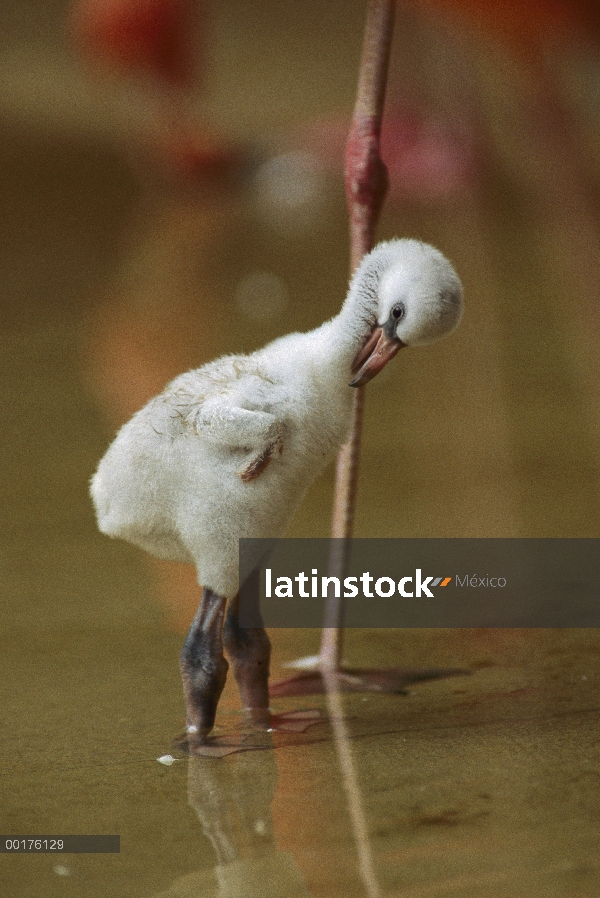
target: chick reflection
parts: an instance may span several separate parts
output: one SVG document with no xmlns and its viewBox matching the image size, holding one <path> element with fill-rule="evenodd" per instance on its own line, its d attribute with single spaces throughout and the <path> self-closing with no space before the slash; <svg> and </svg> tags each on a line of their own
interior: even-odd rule
<svg viewBox="0 0 600 898">
<path fill-rule="evenodd" d="M 212 879 L 202 870 L 182 877 L 174 882 L 170 889 L 154 898 L 263 898 L 311 898 L 292 854 L 278 850 L 275 840 L 271 806 L 277 781 L 277 764 L 273 750 L 243 753 L 221 760 L 190 757 L 188 763 L 188 801 L 200 820 L 204 832 L 213 846 L 217 862 Z"/>
</svg>

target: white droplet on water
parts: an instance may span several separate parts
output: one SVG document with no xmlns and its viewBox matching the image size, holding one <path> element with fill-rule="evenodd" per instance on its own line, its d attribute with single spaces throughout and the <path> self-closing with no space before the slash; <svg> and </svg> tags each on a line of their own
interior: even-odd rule
<svg viewBox="0 0 600 898">
<path fill-rule="evenodd" d="M 165 766 L 171 766 L 177 759 L 169 754 L 166 754 L 156 759 L 157 761 Z"/>
<path fill-rule="evenodd" d="M 70 875 L 71 873 L 70 869 L 67 867 L 59 864 L 55 864 L 53 868 L 54 873 L 59 876 L 65 877 Z"/>
</svg>

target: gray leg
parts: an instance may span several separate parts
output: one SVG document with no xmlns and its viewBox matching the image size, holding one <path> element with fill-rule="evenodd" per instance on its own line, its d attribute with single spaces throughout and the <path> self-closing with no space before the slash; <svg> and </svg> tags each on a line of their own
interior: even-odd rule
<svg viewBox="0 0 600 898">
<path fill-rule="evenodd" d="M 269 726 L 269 691 L 268 686 L 271 643 L 264 628 L 242 628 L 239 624 L 239 599 L 237 595 L 230 603 L 223 634 L 223 641 L 232 664 L 233 671 L 239 690 L 243 708 L 251 722 L 257 726 L 265 728 Z"/>
<path fill-rule="evenodd" d="M 224 687 L 229 666 L 223 655 L 223 641 L 222 634 L 226 603 L 226 599 L 205 588 L 200 604 L 187 636 L 180 655 L 180 668 L 186 705 L 187 723 L 186 727 L 189 740 L 203 742 L 214 724 L 218 702 Z"/>
</svg>

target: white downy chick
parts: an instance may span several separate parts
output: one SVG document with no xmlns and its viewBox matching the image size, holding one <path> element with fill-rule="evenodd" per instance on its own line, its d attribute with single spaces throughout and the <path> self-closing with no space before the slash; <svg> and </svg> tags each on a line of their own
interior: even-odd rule
<svg viewBox="0 0 600 898">
<path fill-rule="evenodd" d="M 341 313 L 312 332 L 290 334 L 249 355 L 227 356 L 177 377 L 122 428 L 102 460 L 90 486 L 101 531 L 113 537 L 121 537 L 159 557 L 195 564 L 199 583 L 217 595 L 231 599 L 238 591 L 238 538 L 270 538 L 282 536 L 307 489 L 349 437 L 353 386 L 360 386 L 372 378 L 401 347 L 424 345 L 448 334 L 458 324 L 462 309 L 462 286 L 452 266 L 439 251 L 418 241 L 403 239 L 382 243 L 366 256 L 354 274 Z"/>
</svg>

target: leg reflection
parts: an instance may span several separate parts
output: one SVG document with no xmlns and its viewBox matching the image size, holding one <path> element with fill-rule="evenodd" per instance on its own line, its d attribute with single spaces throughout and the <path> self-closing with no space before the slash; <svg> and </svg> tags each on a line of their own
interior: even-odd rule
<svg viewBox="0 0 600 898">
<path fill-rule="evenodd" d="M 217 898 L 303 898 L 311 898 L 292 854 L 278 850 L 275 841 L 271 806 L 277 780 L 277 764 L 274 751 L 244 753 L 222 761 L 192 757 L 189 759 L 188 796 L 189 804 L 197 814 L 206 835 L 214 847 L 217 863 L 214 873 L 218 886 Z"/>
</svg>

